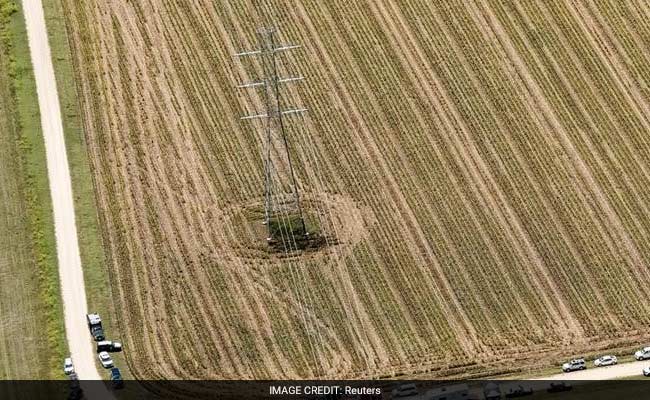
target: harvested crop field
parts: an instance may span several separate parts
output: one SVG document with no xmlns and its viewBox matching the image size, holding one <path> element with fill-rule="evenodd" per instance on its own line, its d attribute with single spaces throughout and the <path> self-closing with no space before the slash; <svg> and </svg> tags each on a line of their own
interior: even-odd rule
<svg viewBox="0 0 650 400">
<path fill-rule="evenodd" d="M 650 269 L 650 113 L 650 5 L 642 1 L 444 1 L 269 1 L 153 0 L 84 2 L 64 0 L 115 303 L 132 372 L 140 378 L 201 378 L 372 377 L 419 374 L 445 376 L 495 374 L 545 366 L 587 351 L 622 348 L 650 339 Z M 280 255 L 266 252 L 247 216 L 263 201 L 262 123 L 238 121 L 240 115 L 262 111 L 260 95 L 236 89 L 236 84 L 253 79 L 261 70 L 253 60 L 232 57 L 237 51 L 254 48 L 258 26 L 277 25 L 282 43 L 302 43 L 305 48 L 278 55 L 282 75 L 305 75 L 309 79 L 300 85 L 286 85 L 285 103 L 310 108 L 307 117 L 290 116 L 287 131 L 299 185 L 313 216 L 328 235 L 328 245 L 317 251 Z"/>
</svg>

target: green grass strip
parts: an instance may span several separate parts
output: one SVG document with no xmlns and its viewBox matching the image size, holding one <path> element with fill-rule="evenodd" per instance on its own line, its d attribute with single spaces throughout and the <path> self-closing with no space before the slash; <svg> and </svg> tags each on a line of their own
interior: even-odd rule
<svg viewBox="0 0 650 400">
<path fill-rule="evenodd" d="M 57 265 L 53 215 L 49 186 L 44 142 L 40 122 L 36 88 L 32 67 L 25 24 L 20 3 L 16 0 L 0 0 L 0 38 L 2 42 L 3 56 L 8 56 L 8 75 L 10 79 L 12 102 L 15 106 L 15 126 L 17 130 L 18 145 L 24 174 L 24 194 L 38 273 L 42 307 L 36 317 L 41 321 L 43 339 L 48 342 L 46 358 L 49 367 L 43 379 L 61 378 L 60 369 L 63 358 L 67 352 Z"/>
</svg>

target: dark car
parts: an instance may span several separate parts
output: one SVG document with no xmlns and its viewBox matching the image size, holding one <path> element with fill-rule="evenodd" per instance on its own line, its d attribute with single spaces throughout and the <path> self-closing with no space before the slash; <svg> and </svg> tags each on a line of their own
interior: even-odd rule
<svg viewBox="0 0 650 400">
<path fill-rule="evenodd" d="M 110 371 L 111 375 L 110 379 L 112 383 L 113 388 L 118 389 L 119 389 L 123 388 L 124 384 L 119 368 L 113 367 Z"/>
<path fill-rule="evenodd" d="M 84 398 L 83 390 L 79 387 L 74 387 L 76 388 L 71 388 L 67 398 L 69 399 L 67 400 L 80 400 Z"/>
<path fill-rule="evenodd" d="M 515 398 L 527 396 L 533 394 L 533 389 L 531 388 L 526 388 L 521 385 L 518 386 L 513 388 L 511 388 L 505 393 L 505 397 L 508 398 Z"/>
<path fill-rule="evenodd" d="M 70 383 L 70 385 L 69 383 L 71 389 L 76 389 L 80 387 L 80 384 L 79 379 L 77 373 L 73 372 L 73 373 L 69 375 Z"/>
<path fill-rule="evenodd" d="M 549 387 L 548 386 L 547 392 L 551 393 L 555 393 L 568 391 L 572 390 L 572 386 L 571 385 L 564 382 L 552 382 Z"/>
<path fill-rule="evenodd" d="M 105 340 L 97 342 L 96 349 L 97 353 L 104 352 L 102 351 L 111 352 L 121 352 L 122 350 L 122 345 L 120 342 Z"/>
<path fill-rule="evenodd" d="M 105 339 L 101 318 L 98 314 L 94 313 L 95 314 L 87 314 L 87 319 L 88 327 L 95 341 L 99 342 Z"/>
</svg>

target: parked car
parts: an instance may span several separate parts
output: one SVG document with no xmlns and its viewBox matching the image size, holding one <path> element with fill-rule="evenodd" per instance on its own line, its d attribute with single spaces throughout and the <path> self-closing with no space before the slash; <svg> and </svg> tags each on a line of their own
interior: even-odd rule
<svg viewBox="0 0 650 400">
<path fill-rule="evenodd" d="M 646 367 L 645 367 L 642 372 L 645 377 L 650 377 L 650 366 Z"/>
<path fill-rule="evenodd" d="M 424 399 L 431 400 L 450 400 L 469 399 L 469 387 L 467 383 L 456 383 L 454 384 L 436 387 L 426 391 L 426 393 L 422 396 L 410 397 L 411 399 L 418 400 Z"/>
<path fill-rule="evenodd" d="M 119 369 L 115 367 L 110 369 L 111 375 L 110 380 L 111 380 L 113 388 L 117 389 L 121 389 L 124 385 L 122 377 Z"/>
<path fill-rule="evenodd" d="M 69 375 L 70 382 L 69 387 L 72 389 L 78 389 L 80 386 L 80 384 L 78 376 L 76 373 L 73 373 Z"/>
<path fill-rule="evenodd" d="M 501 400 L 501 389 L 499 385 L 493 382 L 489 382 L 483 386 L 483 392 L 485 400 Z"/>
<path fill-rule="evenodd" d="M 565 372 L 571 372 L 579 370 L 584 370 L 587 368 L 585 360 L 582 358 L 578 358 L 580 359 L 574 359 L 562 365 L 562 371 Z"/>
<path fill-rule="evenodd" d="M 634 355 L 635 359 L 639 361 L 650 359 L 650 347 L 645 347 L 635 352 Z"/>
<path fill-rule="evenodd" d="M 64 363 L 64 367 L 63 369 L 65 374 L 68 375 L 69 375 L 75 372 L 72 360 L 69 356 L 68 358 L 65 358 Z"/>
<path fill-rule="evenodd" d="M 114 365 L 113 361 L 111 357 L 108 352 L 103 351 L 99 353 L 98 357 L 100 361 L 100 362 L 104 368 L 112 368 Z"/>
<path fill-rule="evenodd" d="M 572 390 L 572 385 L 568 384 L 565 382 L 551 382 L 547 390 L 547 392 L 551 393 L 555 393 L 568 391 Z"/>
<path fill-rule="evenodd" d="M 95 313 L 91 314 L 87 314 L 87 322 L 89 330 L 95 341 L 99 342 L 105 339 L 104 333 L 102 325 L 102 321 L 99 315 Z"/>
<path fill-rule="evenodd" d="M 105 340 L 97 342 L 96 349 L 97 353 L 99 353 L 103 351 L 110 352 L 121 352 L 122 350 L 122 345 L 120 342 Z"/>
<path fill-rule="evenodd" d="M 77 387 L 75 388 L 71 388 L 68 395 L 67 399 L 70 400 L 80 400 L 84 399 L 84 396 L 83 391 L 81 387 Z"/>
<path fill-rule="evenodd" d="M 409 384 L 403 384 L 398 387 L 392 391 L 392 397 L 394 398 L 398 398 L 414 396 L 418 395 L 418 391 L 416 385 L 412 383 L 407 383 Z"/>
<path fill-rule="evenodd" d="M 69 387 L 68 400 L 80 400 L 84 398 L 83 391 L 80 385 L 79 378 L 76 372 L 74 372 L 69 375 L 70 380 Z"/>
<path fill-rule="evenodd" d="M 533 390 L 532 387 L 525 387 L 522 385 L 516 385 L 518 386 L 514 386 L 508 387 L 505 391 L 505 397 L 508 398 L 515 398 L 527 396 L 533 394 Z"/>
<path fill-rule="evenodd" d="M 617 364 L 617 360 L 616 356 L 611 355 L 607 355 L 599 358 L 594 361 L 594 365 L 597 367 L 601 367 L 606 366 L 615 365 Z"/>
</svg>

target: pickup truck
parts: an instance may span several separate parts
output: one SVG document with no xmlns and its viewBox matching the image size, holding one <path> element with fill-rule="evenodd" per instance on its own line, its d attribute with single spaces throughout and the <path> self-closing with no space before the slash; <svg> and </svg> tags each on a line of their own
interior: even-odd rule
<svg viewBox="0 0 650 400">
<path fill-rule="evenodd" d="M 99 342 L 104 340 L 105 338 L 100 316 L 95 313 L 93 314 L 87 314 L 87 319 L 89 330 L 95 341 Z"/>
</svg>

